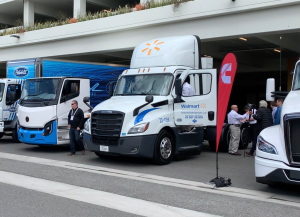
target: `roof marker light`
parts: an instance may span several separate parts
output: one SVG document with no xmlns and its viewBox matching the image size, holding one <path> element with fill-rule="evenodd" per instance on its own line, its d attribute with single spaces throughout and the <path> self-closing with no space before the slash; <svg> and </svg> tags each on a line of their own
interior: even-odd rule
<svg viewBox="0 0 300 217">
<path fill-rule="evenodd" d="M 248 39 L 241 37 L 238 39 L 245 41 L 249 40 Z"/>
<path fill-rule="evenodd" d="M 145 69 L 142 71 L 145 72 Z"/>
<path fill-rule="evenodd" d="M 149 73 L 150 69 L 150 67 L 148 70 Z"/>
<path fill-rule="evenodd" d="M 164 69 L 164 73 L 166 70 L 166 66 Z"/>
<path fill-rule="evenodd" d="M 138 71 L 139 74 L 140 70 L 140 68 Z"/>
</svg>

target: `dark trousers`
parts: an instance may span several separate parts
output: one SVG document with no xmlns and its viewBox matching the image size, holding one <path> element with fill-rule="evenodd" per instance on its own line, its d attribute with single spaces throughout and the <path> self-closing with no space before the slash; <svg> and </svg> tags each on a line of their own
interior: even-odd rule
<svg viewBox="0 0 300 217">
<path fill-rule="evenodd" d="M 250 151 L 251 154 L 253 154 L 256 149 L 257 138 L 259 133 L 258 124 L 250 124 L 250 134 L 252 141 L 252 147 Z"/>
<path fill-rule="evenodd" d="M 82 142 L 80 139 L 80 131 L 75 128 L 70 128 L 69 134 L 70 144 L 70 152 L 73 154 L 77 153 L 76 152 L 76 142 L 82 150 L 84 150 Z"/>
</svg>

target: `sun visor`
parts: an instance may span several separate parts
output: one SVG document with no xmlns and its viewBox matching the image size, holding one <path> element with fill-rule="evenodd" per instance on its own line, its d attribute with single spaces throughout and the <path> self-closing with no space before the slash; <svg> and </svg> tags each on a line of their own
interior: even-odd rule
<svg viewBox="0 0 300 217">
<path fill-rule="evenodd" d="M 199 62 L 199 51 L 198 42 L 195 36 L 178 36 L 176 37 L 172 37 L 160 38 L 147 41 L 140 44 L 136 47 L 132 56 L 131 63 L 131 68 L 145 68 L 156 67 L 179 66 L 184 66 L 194 68 L 198 68 Z"/>
</svg>

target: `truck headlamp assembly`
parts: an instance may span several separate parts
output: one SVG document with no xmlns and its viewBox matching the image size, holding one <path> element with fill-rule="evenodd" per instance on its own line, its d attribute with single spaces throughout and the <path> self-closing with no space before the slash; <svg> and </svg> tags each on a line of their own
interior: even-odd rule
<svg viewBox="0 0 300 217">
<path fill-rule="evenodd" d="M 149 122 L 145 123 L 141 123 L 136 125 L 129 129 L 128 134 L 142 133 L 146 131 L 149 127 L 150 122 L 149 124 Z"/>
<path fill-rule="evenodd" d="M 52 133 L 53 127 L 53 121 L 48 122 L 46 125 L 45 124 L 43 136 L 48 136 Z"/>
<path fill-rule="evenodd" d="M 278 155 L 278 153 L 275 147 L 269 143 L 264 140 L 260 135 L 257 140 L 257 145 L 259 150 L 263 152 L 267 152 L 266 153 Z"/>
<path fill-rule="evenodd" d="M 84 130 L 88 132 L 89 132 L 90 128 L 90 119 L 89 119 L 85 122 L 84 126 Z"/>
</svg>

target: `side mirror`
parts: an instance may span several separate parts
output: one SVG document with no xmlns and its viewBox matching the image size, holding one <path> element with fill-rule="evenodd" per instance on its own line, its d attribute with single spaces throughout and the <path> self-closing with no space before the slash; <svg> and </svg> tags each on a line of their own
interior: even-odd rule
<svg viewBox="0 0 300 217">
<path fill-rule="evenodd" d="M 177 96 L 176 100 L 177 102 L 181 102 L 182 90 L 182 80 L 180 79 L 176 79 L 175 82 L 175 93 Z"/>
<path fill-rule="evenodd" d="M 84 103 L 86 103 L 90 102 L 90 97 L 84 97 L 83 100 Z"/>
<path fill-rule="evenodd" d="M 10 85 L 10 89 L 11 91 L 15 91 L 16 89 L 16 85 Z"/>
<path fill-rule="evenodd" d="M 274 101 L 275 99 L 275 97 L 271 96 L 275 94 L 271 93 L 275 91 L 275 79 L 273 78 L 269 78 L 268 80 L 267 78 L 266 87 L 266 100 L 269 101 Z"/>
<path fill-rule="evenodd" d="M 71 93 L 73 94 L 77 92 L 77 84 L 75 83 L 71 83 Z"/>
<path fill-rule="evenodd" d="M 110 97 L 112 97 L 114 92 L 113 88 L 114 86 L 114 82 L 112 82 L 111 84 L 110 82 L 109 89 L 109 93 Z"/>
<path fill-rule="evenodd" d="M 149 103 L 153 102 L 153 96 L 152 95 L 147 95 L 149 96 L 146 96 L 145 100 L 148 104 Z"/>
</svg>

